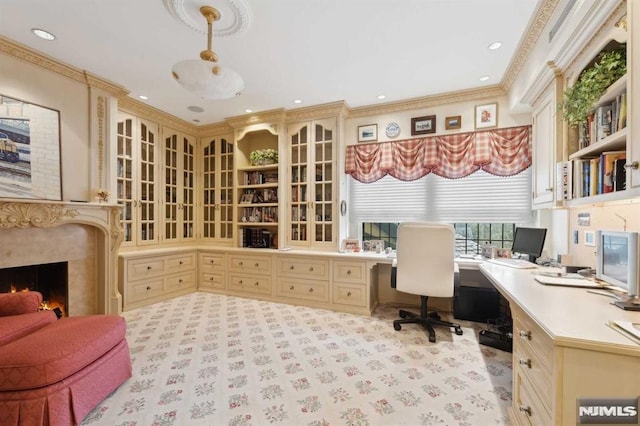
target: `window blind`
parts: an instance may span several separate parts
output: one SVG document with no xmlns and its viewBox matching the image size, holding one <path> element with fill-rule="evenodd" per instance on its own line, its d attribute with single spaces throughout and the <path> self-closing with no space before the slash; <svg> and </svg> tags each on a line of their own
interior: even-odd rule
<svg viewBox="0 0 640 426">
<path fill-rule="evenodd" d="M 349 212 L 349 222 L 353 225 L 364 222 L 399 222 L 415 220 L 440 221 L 450 223 L 529 223 L 532 217 L 530 195 L 531 167 L 516 175 L 507 177 L 494 176 L 481 170 L 464 178 L 452 180 L 432 174 L 411 182 L 406 182 L 387 176 L 373 183 L 364 184 L 348 176 L 350 205 Z"/>
</svg>

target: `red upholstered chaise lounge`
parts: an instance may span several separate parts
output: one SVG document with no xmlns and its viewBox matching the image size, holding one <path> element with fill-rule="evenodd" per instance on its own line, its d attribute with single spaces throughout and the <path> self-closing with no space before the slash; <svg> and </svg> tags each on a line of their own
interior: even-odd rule
<svg viewBox="0 0 640 426">
<path fill-rule="evenodd" d="M 62 318 L 58 320 L 53 311 L 37 311 L 43 298 L 39 292 L 0 293 L 0 426 L 22 426 L 41 425 L 64 426 L 79 424 L 90 411 L 131 376 L 131 360 L 125 336 L 126 324 L 122 317 L 111 315 L 94 315 Z"/>
</svg>

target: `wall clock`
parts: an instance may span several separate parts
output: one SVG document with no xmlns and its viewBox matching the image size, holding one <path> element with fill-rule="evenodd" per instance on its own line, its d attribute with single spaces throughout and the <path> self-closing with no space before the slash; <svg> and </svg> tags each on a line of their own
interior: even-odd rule
<svg viewBox="0 0 640 426">
<path fill-rule="evenodd" d="M 400 127 L 396 122 L 392 122 L 387 125 L 385 130 L 386 136 L 390 138 L 394 138 L 398 136 L 400 133 Z"/>
</svg>

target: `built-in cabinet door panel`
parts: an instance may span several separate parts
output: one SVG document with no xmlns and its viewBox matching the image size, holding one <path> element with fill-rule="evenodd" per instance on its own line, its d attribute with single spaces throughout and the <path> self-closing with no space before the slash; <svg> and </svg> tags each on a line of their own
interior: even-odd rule
<svg viewBox="0 0 640 426">
<path fill-rule="evenodd" d="M 288 213 L 289 219 L 287 238 L 290 244 L 299 246 L 335 248 L 336 228 L 334 221 L 335 209 L 335 169 L 337 137 L 337 119 L 327 119 L 293 124 L 289 126 L 289 194 Z"/>
<path fill-rule="evenodd" d="M 120 219 L 124 232 L 123 246 L 157 244 L 159 240 L 158 218 L 157 173 L 159 160 L 157 147 L 158 125 L 121 112 L 117 126 L 117 144 L 116 175 L 117 193 L 116 197 L 119 204 L 123 206 Z"/>
<path fill-rule="evenodd" d="M 234 147 L 231 136 L 203 138 L 200 162 L 202 166 L 202 222 L 201 226 L 203 238 L 210 241 L 228 242 L 232 241 L 234 236 L 233 227 L 234 223 L 233 212 L 234 168 L 233 161 L 234 155 L 233 151 Z"/>
<path fill-rule="evenodd" d="M 533 207 L 550 207 L 554 199 L 554 182 L 555 160 L 554 152 L 556 143 L 555 136 L 555 128 L 554 124 L 556 109 L 551 91 L 547 91 L 542 101 L 534 111 L 532 132 L 533 140 L 533 178 L 532 187 L 533 197 L 532 201 Z"/>
</svg>

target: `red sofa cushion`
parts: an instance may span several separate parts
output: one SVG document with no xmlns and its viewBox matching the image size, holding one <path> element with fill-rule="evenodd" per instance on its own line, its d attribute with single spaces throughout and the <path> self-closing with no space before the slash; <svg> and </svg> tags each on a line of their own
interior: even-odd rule
<svg viewBox="0 0 640 426">
<path fill-rule="evenodd" d="M 42 302 L 42 293 L 35 291 L 31 291 L 27 292 L 5 293 L 0 293 L 0 316 L 6 316 L 23 314 L 37 312 Z"/>
<path fill-rule="evenodd" d="M 114 347 L 125 338 L 126 324 L 122 317 L 110 315 L 93 315 L 63 318 L 25 337 L 12 342 L 0 349 L 0 391 L 12 391 L 36 388 L 53 384 L 70 376 L 98 359 Z"/>
<path fill-rule="evenodd" d="M 0 348 L 9 343 L 22 337 L 34 332 L 46 325 L 56 321 L 58 316 L 52 311 L 42 311 L 25 314 L 0 317 Z"/>
</svg>

